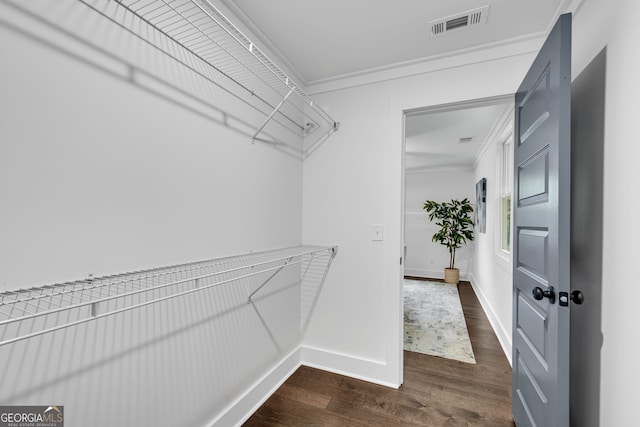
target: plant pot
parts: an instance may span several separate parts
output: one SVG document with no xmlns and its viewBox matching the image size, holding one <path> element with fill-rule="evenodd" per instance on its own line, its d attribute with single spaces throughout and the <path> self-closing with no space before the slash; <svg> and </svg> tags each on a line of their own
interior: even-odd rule
<svg viewBox="0 0 640 427">
<path fill-rule="evenodd" d="M 445 268 L 444 271 L 444 279 L 446 283 L 453 284 L 458 284 L 459 280 L 459 269 L 455 268 Z"/>
</svg>

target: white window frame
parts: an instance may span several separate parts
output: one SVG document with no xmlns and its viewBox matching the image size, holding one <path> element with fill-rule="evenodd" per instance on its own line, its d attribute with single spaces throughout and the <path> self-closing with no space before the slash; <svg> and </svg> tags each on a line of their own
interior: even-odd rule
<svg viewBox="0 0 640 427">
<path fill-rule="evenodd" d="M 502 249 L 502 232 L 503 228 L 502 219 L 502 207 L 503 197 L 507 195 L 513 196 L 513 151 L 514 138 L 513 135 L 513 120 L 510 120 L 503 128 L 496 140 L 496 185 L 494 190 L 495 224 L 495 232 L 494 243 L 496 257 L 500 265 L 509 271 L 512 271 L 513 233 L 513 210 L 514 202 L 512 196 L 511 205 L 511 215 L 509 251 Z"/>
</svg>

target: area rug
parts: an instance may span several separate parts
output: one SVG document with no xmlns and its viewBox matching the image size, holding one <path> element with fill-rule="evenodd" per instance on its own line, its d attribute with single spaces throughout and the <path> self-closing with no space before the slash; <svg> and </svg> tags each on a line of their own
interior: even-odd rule
<svg viewBox="0 0 640 427">
<path fill-rule="evenodd" d="M 468 363 L 476 363 L 466 325 L 458 292 L 457 286 L 439 282 L 411 280 L 404 279 L 404 349 L 410 351 L 453 359 Z"/>
</svg>

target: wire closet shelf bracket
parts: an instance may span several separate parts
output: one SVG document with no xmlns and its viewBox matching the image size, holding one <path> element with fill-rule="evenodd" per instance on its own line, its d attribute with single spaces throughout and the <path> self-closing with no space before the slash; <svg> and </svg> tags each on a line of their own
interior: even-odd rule
<svg viewBox="0 0 640 427">
<path fill-rule="evenodd" d="M 327 112 L 312 101 L 309 96 L 209 0 L 108 0 L 134 14 L 140 20 L 172 40 L 188 52 L 233 82 L 266 108 L 264 122 L 258 127 L 253 136 L 252 141 L 275 142 L 263 136 L 263 132 L 268 123 L 278 117 L 294 127 L 300 136 L 305 139 L 315 133 L 311 146 L 321 143 L 338 130 L 339 125 Z"/>
<path fill-rule="evenodd" d="M 252 304 L 256 295 L 264 288 L 285 268 L 299 268 L 302 284 L 306 276 L 316 275 L 318 293 L 323 285 L 333 259 L 337 253 L 337 247 L 297 246 L 287 248 L 151 269 L 58 284 L 35 287 L 0 293 L 0 346 L 6 345 L 131 310 L 224 285 L 232 285 L 251 279 L 251 290 L 246 297 L 246 304 Z"/>
</svg>

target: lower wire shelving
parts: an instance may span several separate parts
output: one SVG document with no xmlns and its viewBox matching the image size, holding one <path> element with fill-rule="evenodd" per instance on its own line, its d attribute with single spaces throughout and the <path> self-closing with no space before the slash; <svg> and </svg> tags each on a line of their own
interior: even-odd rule
<svg viewBox="0 0 640 427">
<path fill-rule="evenodd" d="M 283 269 L 299 265 L 302 279 L 308 270 L 321 270 L 320 288 L 324 282 L 332 261 L 337 253 L 337 247 L 297 246 L 286 248 L 227 257 L 100 277 L 92 277 L 82 280 L 4 292 L 0 292 L 0 346 L 6 345 L 116 314 L 223 285 L 231 286 L 245 279 L 258 277 L 257 285 L 246 295 L 248 304 L 260 290 L 268 286 L 271 280 Z"/>
</svg>

